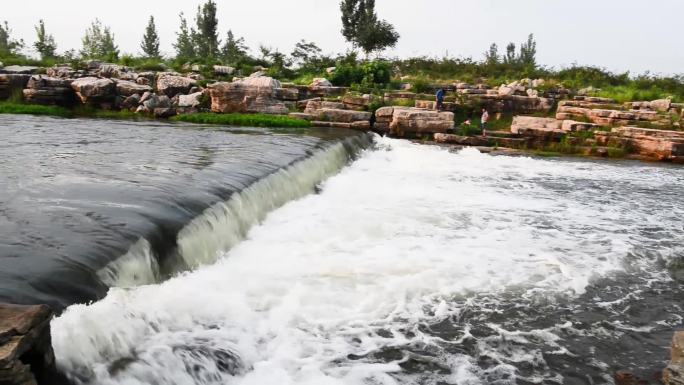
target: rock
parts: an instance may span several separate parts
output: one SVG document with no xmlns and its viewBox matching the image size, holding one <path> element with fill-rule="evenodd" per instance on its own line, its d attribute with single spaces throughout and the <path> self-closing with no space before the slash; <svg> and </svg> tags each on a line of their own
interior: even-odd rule
<svg viewBox="0 0 684 385">
<path fill-rule="evenodd" d="M 310 87 L 333 87 L 333 84 L 328 80 L 324 78 L 315 78 L 310 85 Z"/>
<path fill-rule="evenodd" d="M 267 75 L 267 73 L 263 70 L 257 70 L 257 71 L 249 75 L 249 77 L 266 77 Z"/>
<path fill-rule="evenodd" d="M 3 68 L 2 71 L 3 72 L 7 74 L 33 74 L 37 73 L 40 68 L 35 66 L 26 66 L 12 65 Z"/>
<path fill-rule="evenodd" d="M 14 95 L 21 95 L 23 90 L 26 86 L 31 76 L 26 74 L 0 74 L 0 100 L 9 98 Z"/>
<path fill-rule="evenodd" d="M 121 106 L 123 109 L 134 110 L 140 105 L 141 96 L 138 94 L 134 94 L 130 96 L 129 96 L 122 101 Z"/>
<path fill-rule="evenodd" d="M 73 105 L 76 100 L 76 96 L 74 91 L 71 87 L 72 80 L 38 75 L 34 75 L 29 80 L 23 92 L 24 100 L 30 103 L 49 105 L 54 105 L 69 106 Z"/>
<path fill-rule="evenodd" d="M 148 98 L 141 102 L 147 112 L 154 112 L 155 109 L 162 108 L 171 108 L 171 100 L 168 96 L 164 95 L 159 96 L 155 94 L 151 94 Z M 142 99 L 140 100 L 144 99 L 144 95 Z"/>
<path fill-rule="evenodd" d="M 103 64 L 101 61 L 97 60 L 89 60 L 87 61 L 86 62 L 86 66 L 88 70 L 95 70 L 93 71 L 99 70 L 102 64 Z"/>
<path fill-rule="evenodd" d="M 228 66 L 213 65 L 213 70 L 215 75 L 228 76 L 233 75 L 235 71 L 235 68 Z"/>
<path fill-rule="evenodd" d="M 119 78 L 121 74 L 125 70 L 121 66 L 114 64 L 101 64 L 98 71 L 99 76 L 109 78 Z"/>
<path fill-rule="evenodd" d="M 373 100 L 372 95 L 366 94 L 360 96 L 356 95 L 348 94 L 343 97 L 342 102 L 345 108 L 350 109 L 356 110 L 360 111 L 367 110 L 370 104 Z"/>
<path fill-rule="evenodd" d="M 116 88 L 117 94 L 126 97 L 136 94 L 142 94 L 146 92 L 151 92 L 153 88 L 147 85 L 142 85 L 135 82 L 124 80 L 116 80 Z"/>
<path fill-rule="evenodd" d="M 143 93 L 140 99 L 140 103 L 143 103 L 151 98 L 154 94 L 151 92 L 147 92 Z"/>
<path fill-rule="evenodd" d="M 299 88 L 289 87 L 287 88 L 276 88 L 275 92 L 275 97 L 280 100 L 287 101 L 295 101 L 295 102 L 299 100 Z"/>
<path fill-rule="evenodd" d="M 684 332 L 678 332 L 674 335 L 671 351 L 671 361 L 668 367 L 664 370 L 663 381 L 665 385 L 684 385 Z"/>
<path fill-rule="evenodd" d="M 75 77 L 76 71 L 69 66 L 54 66 L 46 70 L 46 74 L 48 77 L 65 78 L 71 78 Z"/>
<path fill-rule="evenodd" d="M 533 89 L 527 89 L 526 92 L 528 96 L 529 97 L 534 98 L 538 97 L 538 91 Z"/>
<path fill-rule="evenodd" d="M 643 128 L 626 126 L 613 128 L 611 133 L 612 140 L 616 141 L 622 146 L 630 149 L 635 153 L 641 156 L 655 160 L 666 161 L 675 161 L 679 162 L 684 161 L 684 132 L 680 131 L 663 130 Z"/>
<path fill-rule="evenodd" d="M 561 129 L 566 132 L 581 132 L 592 131 L 599 128 L 600 126 L 591 123 L 572 121 L 574 120 L 563 120 L 562 122 Z"/>
<path fill-rule="evenodd" d="M 336 67 L 328 67 L 327 69 L 326 67 L 326 72 L 328 75 L 332 75 L 336 70 Z"/>
<path fill-rule="evenodd" d="M 513 88 L 503 85 L 498 89 L 498 95 L 505 96 L 509 96 L 514 94 L 515 92 L 515 90 Z"/>
<path fill-rule="evenodd" d="M 153 111 L 154 117 L 159 118 L 168 118 L 172 117 L 176 115 L 176 110 L 173 108 L 155 108 Z"/>
<path fill-rule="evenodd" d="M 203 92 L 198 92 L 188 95 L 179 95 L 178 106 L 181 107 L 191 107 L 195 108 L 199 106 L 201 102 L 201 98 L 203 94 Z"/>
<path fill-rule="evenodd" d="M 187 94 L 191 88 L 197 85 L 197 81 L 190 78 L 162 73 L 158 77 L 156 87 L 158 93 L 163 94 L 169 97 L 172 97 L 178 94 Z"/>
<path fill-rule="evenodd" d="M 551 118 L 544 118 L 524 116 L 515 116 L 511 128 L 511 133 L 523 136 L 549 140 L 559 140 L 564 136 L 566 132 L 562 130 L 562 122 L 559 120 Z"/>
<path fill-rule="evenodd" d="M 245 112 L 254 112 L 272 114 L 287 114 L 289 111 L 284 103 L 276 99 L 276 89 L 281 88 L 280 82 L 272 78 L 264 76 L 258 77 L 251 77 L 233 82 L 222 82 L 211 84 L 209 90 L 212 102 L 212 111 L 220 113 Z"/>
<path fill-rule="evenodd" d="M 662 99 L 660 100 L 655 100 L 650 102 L 649 104 L 651 109 L 657 111 L 664 112 L 668 112 L 670 109 L 672 104 L 671 99 Z"/>
<path fill-rule="evenodd" d="M 382 127 L 386 123 L 391 134 L 399 136 L 407 136 L 431 133 L 444 133 L 454 128 L 454 114 L 450 112 L 440 112 L 421 109 L 410 107 L 382 107 L 376 111 L 376 125 Z"/>
<path fill-rule="evenodd" d="M 55 359 L 51 344 L 50 323 L 52 316 L 52 311 L 46 306 L 24 306 L 0 304 L 0 383 L 12 385 L 34 385 L 38 383 L 67 384 L 65 380 L 57 371 L 55 367 Z"/>
<path fill-rule="evenodd" d="M 113 102 L 115 98 L 116 84 L 112 79 L 101 79 L 93 77 L 86 77 L 84 78 L 76 79 L 70 85 L 83 104 L 92 104 Z"/>
<path fill-rule="evenodd" d="M 315 118 L 315 120 L 335 122 L 346 123 L 350 123 L 362 121 L 370 122 L 372 113 L 368 112 L 347 110 L 330 108 L 322 108 L 311 113 Z"/>
</svg>

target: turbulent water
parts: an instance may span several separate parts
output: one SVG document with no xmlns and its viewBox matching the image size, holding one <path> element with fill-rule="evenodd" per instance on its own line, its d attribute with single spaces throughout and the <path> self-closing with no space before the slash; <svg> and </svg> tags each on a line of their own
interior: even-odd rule
<svg viewBox="0 0 684 385">
<path fill-rule="evenodd" d="M 127 287 L 158 282 L 175 273 L 215 261 L 218 250 L 227 250 L 243 238 L 251 226 L 261 220 L 267 213 L 289 201 L 314 192 L 318 183 L 338 171 L 361 149 L 369 144 L 369 139 L 351 131 L 313 129 L 300 132 L 256 129 L 236 129 L 150 122 L 121 122 L 102 120 L 61 119 L 0 115 L 0 252 L 0 302 L 21 303 L 47 303 L 58 309 L 71 304 L 85 302 L 103 297 L 110 286 Z"/>
<path fill-rule="evenodd" d="M 348 384 L 611 384 L 615 370 L 628 369 L 651 381 L 666 362 L 672 330 L 682 327 L 683 292 L 677 269 L 684 254 L 684 171 L 680 168 L 627 163 L 494 157 L 469 149 L 458 152 L 378 137 L 374 148 L 319 186 L 317 194 L 309 194 L 275 209 L 248 232 L 245 240 L 230 240 L 232 221 L 202 222 L 196 231 L 204 231 L 211 244 L 233 246 L 215 262 L 155 285 L 112 289 L 104 300 L 88 305 L 74 305 L 53 322 L 53 339 L 59 367 L 79 382 L 91 384 L 160 384 L 321 385 Z M 202 262 L 216 258 L 191 242 L 181 248 Z"/>
</svg>

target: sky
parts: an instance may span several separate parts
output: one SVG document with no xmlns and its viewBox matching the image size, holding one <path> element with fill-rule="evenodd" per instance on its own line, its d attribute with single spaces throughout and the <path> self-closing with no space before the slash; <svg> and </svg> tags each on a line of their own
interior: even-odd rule
<svg viewBox="0 0 684 385">
<path fill-rule="evenodd" d="M 522 0 L 376 0 L 376 9 L 380 17 L 392 23 L 401 35 L 398 45 L 383 55 L 392 57 L 431 56 L 471 57 L 479 61 L 491 43 L 497 43 L 503 51 L 508 42 L 520 43 L 531 33 L 535 34 L 538 45 L 538 63 L 557 68 L 576 64 L 600 66 L 616 72 L 667 74 L 684 74 L 684 1 L 678 0 Z M 172 45 L 179 22 L 178 14 L 183 11 L 192 23 L 197 7 L 204 0 L 120 0 L 113 2 L 86 0 L 24 0 L 0 6 L 0 20 L 7 20 L 16 37 L 23 38 L 29 47 L 35 40 L 34 26 L 40 18 L 44 19 L 48 32 L 55 36 L 59 51 L 79 48 L 86 27 L 96 18 L 111 27 L 121 52 L 138 54 L 140 42 L 149 16 L 154 14 L 161 39 L 162 52 L 173 55 Z M 345 52 L 349 47 L 340 34 L 339 0 L 217 0 L 221 38 L 230 29 L 238 36 L 244 37 L 252 53 L 256 53 L 260 44 L 289 53 L 297 41 L 304 39 L 315 42 L 327 53 Z"/>
</svg>

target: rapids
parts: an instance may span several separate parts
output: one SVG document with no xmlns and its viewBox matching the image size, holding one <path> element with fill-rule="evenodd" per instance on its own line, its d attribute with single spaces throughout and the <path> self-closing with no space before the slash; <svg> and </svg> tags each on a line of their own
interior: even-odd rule
<svg viewBox="0 0 684 385">
<path fill-rule="evenodd" d="M 680 168 L 624 162 L 496 157 L 468 149 L 459 152 L 378 137 L 373 148 L 318 186 L 316 194 L 304 195 L 260 215 L 251 227 L 230 220 L 210 220 L 228 208 L 215 206 L 205 211 L 204 219 L 189 228 L 217 247 L 203 248 L 181 242 L 184 259 L 195 258 L 197 268 L 156 284 L 110 290 L 106 298 L 88 305 L 73 305 L 51 324 L 59 367 L 83 384 L 238 384 L 242 385 L 437 384 L 612 384 L 615 370 L 630 369 L 650 379 L 668 358 L 667 348 L 673 329 L 682 327 L 682 286 L 673 273 L 684 254 L 684 203 L 681 198 L 684 174 Z M 271 185 L 255 194 L 245 192 L 239 199 L 264 199 L 265 190 L 278 195 Z M 237 225 L 245 237 L 232 238 Z M 229 250 L 212 256 L 205 250 Z M 231 210 L 239 216 L 243 206 L 239 205 Z"/>
</svg>

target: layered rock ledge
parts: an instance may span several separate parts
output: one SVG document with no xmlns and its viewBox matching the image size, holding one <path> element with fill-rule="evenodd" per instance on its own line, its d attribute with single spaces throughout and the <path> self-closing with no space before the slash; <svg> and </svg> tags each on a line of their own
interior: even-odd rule
<svg viewBox="0 0 684 385">
<path fill-rule="evenodd" d="M 0 304 L 0 384 L 7 385 L 66 384 L 64 377 L 59 374 L 55 367 L 55 359 L 51 344 L 50 325 L 53 313 L 46 305 L 32 306 L 25 306 Z"/>
</svg>

